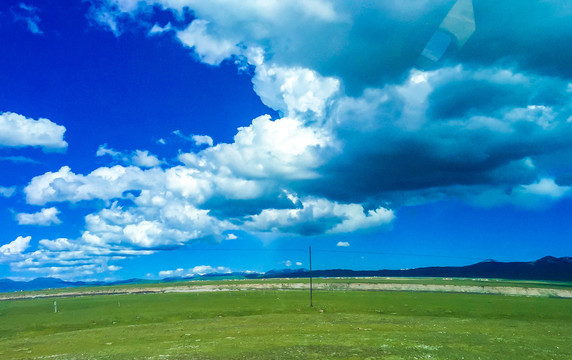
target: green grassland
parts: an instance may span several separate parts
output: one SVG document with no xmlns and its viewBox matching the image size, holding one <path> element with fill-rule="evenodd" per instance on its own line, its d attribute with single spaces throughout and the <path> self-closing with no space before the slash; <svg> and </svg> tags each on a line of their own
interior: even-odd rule
<svg viewBox="0 0 572 360">
<path fill-rule="evenodd" d="M 572 359 L 572 299 L 443 293 L 368 291 L 314 291 L 314 307 L 309 306 L 308 291 L 286 290 L 258 290 L 182 293 L 109 295 L 0 301 L 0 359 L 484 359 Z M 54 314 L 54 300 L 57 301 L 58 312 Z"/>
</svg>

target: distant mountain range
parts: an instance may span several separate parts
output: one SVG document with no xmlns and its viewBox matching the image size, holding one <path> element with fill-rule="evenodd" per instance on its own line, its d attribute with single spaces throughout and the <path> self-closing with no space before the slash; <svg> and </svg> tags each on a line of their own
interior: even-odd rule
<svg viewBox="0 0 572 360">
<path fill-rule="evenodd" d="M 446 277 L 469 278 L 486 278 L 559 281 L 572 281 L 572 257 L 565 257 L 557 258 L 548 256 L 532 262 L 500 262 L 492 260 L 488 260 L 471 265 L 458 267 L 429 267 L 400 270 L 348 270 L 344 269 L 316 270 L 312 271 L 312 277 Z M 191 277 L 166 278 L 162 280 L 131 279 L 114 282 L 70 282 L 55 278 L 39 278 L 26 282 L 14 281 L 7 279 L 0 279 L 0 292 L 29 291 L 36 290 L 90 286 L 104 286 L 126 284 L 141 284 L 161 282 L 171 282 L 192 280 L 245 279 L 286 278 L 302 278 L 309 277 L 309 269 L 282 269 L 280 270 L 271 270 L 265 273 L 244 273 L 240 272 L 223 274 L 209 274 Z"/>
<path fill-rule="evenodd" d="M 488 260 L 471 265 L 458 267 L 429 267 L 399 270 L 346 270 L 342 269 L 322 270 L 316 270 L 311 273 L 316 277 L 445 277 L 468 278 L 487 278 L 533 280 L 562 281 L 572 281 L 572 257 L 564 257 L 558 258 L 547 256 L 535 261 L 527 262 L 500 262 L 492 260 Z M 307 269 L 297 270 L 273 270 L 261 275 L 251 274 L 246 277 L 254 278 L 305 277 L 309 275 Z"/>
</svg>

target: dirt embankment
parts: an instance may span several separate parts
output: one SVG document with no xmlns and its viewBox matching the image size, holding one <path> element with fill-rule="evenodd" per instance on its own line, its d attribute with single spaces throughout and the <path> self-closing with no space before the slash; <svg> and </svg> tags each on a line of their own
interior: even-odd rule
<svg viewBox="0 0 572 360">
<path fill-rule="evenodd" d="M 349 283 L 345 284 L 337 283 L 329 284 L 320 283 L 312 285 L 315 290 L 344 291 L 398 291 L 431 292 L 467 293 L 480 294 L 490 294 L 516 296 L 572 298 L 572 290 L 561 289 L 491 286 L 446 285 L 424 284 L 401 284 Z M 84 296 L 107 295 L 173 293 L 232 291 L 259 290 L 300 290 L 309 289 L 309 284 L 304 283 L 238 284 L 202 285 L 176 286 L 170 287 L 146 287 L 127 289 L 119 289 L 85 290 L 71 289 L 67 291 L 60 291 L 52 293 L 32 294 L 20 294 L 16 293 L 0 295 L 0 301 L 7 300 L 43 298 L 73 297 Z"/>
</svg>

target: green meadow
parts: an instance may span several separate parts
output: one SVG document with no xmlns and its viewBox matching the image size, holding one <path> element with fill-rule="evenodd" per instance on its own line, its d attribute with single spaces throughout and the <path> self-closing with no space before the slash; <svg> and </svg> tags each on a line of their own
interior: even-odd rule
<svg viewBox="0 0 572 360">
<path fill-rule="evenodd" d="M 572 299 L 558 298 L 393 291 L 314 291 L 313 307 L 309 307 L 309 292 L 300 290 L 244 290 L 236 291 L 108 295 L 10 300 L 0 302 L 0 359 L 547 359 L 572 359 Z M 57 304 L 58 313 L 54 312 L 54 300 Z"/>
</svg>

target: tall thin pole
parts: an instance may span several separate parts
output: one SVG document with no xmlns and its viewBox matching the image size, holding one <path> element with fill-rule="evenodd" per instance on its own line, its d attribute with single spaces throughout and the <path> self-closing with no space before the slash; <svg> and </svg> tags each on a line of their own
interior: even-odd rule
<svg viewBox="0 0 572 360">
<path fill-rule="evenodd" d="M 312 263 L 311 250 L 311 246 L 309 246 L 309 267 L 310 285 L 310 307 L 313 307 L 313 297 L 312 290 L 313 292 L 312 275 Z"/>
</svg>

